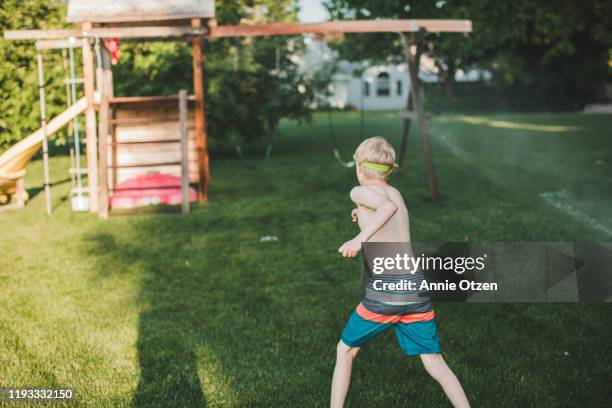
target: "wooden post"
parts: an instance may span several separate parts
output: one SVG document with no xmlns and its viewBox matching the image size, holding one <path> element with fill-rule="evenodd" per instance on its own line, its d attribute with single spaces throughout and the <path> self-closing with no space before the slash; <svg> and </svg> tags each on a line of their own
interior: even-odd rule
<svg viewBox="0 0 612 408">
<path fill-rule="evenodd" d="M 406 104 L 406 111 L 404 116 L 401 143 L 399 153 L 398 164 L 400 168 L 402 168 L 409 139 L 409 134 L 414 112 L 414 108 L 412 98 L 412 92 L 409 88 Z M 408 66 L 408 70 L 412 69 L 416 72 L 417 78 L 420 67 L 420 59 L 423 51 L 423 47 L 417 47 L 415 60 L 416 62 L 415 66 Z M 419 91 L 419 85 L 417 81 L 415 88 Z M 410 71 L 408 76 L 412 78 Z"/>
<path fill-rule="evenodd" d="M 199 193 L 198 198 L 200 203 L 206 203 L 208 199 L 209 169 L 209 161 L 206 122 L 205 99 L 204 90 L 203 57 L 201 36 L 197 35 L 192 37 L 193 80 L 194 82 L 195 107 L 195 124 L 197 151 L 198 157 Z M 191 28 L 201 28 L 201 19 L 191 19 Z"/>
<path fill-rule="evenodd" d="M 87 100 L 86 119 L 86 144 L 88 187 L 90 207 L 91 212 L 98 212 L 98 168 L 96 126 L 95 99 L 95 86 L 94 84 L 95 78 L 93 53 L 89 43 L 86 39 L 82 47 L 84 69 L 84 86 L 85 96 Z M 82 30 L 85 31 L 92 29 L 91 23 L 82 23 Z"/>
<path fill-rule="evenodd" d="M 25 205 L 25 198 L 26 200 L 25 193 L 26 195 L 24 179 L 22 176 L 21 178 L 17 179 L 16 184 L 16 188 L 17 202 L 16 204 L 17 208 L 23 208 Z"/>
<path fill-rule="evenodd" d="M 181 191 L 182 195 L 181 208 L 183 214 L 189 213 L 190 209 L 189 190 L 189 160 L 188 155 L 189 151 L 188 146 L 188 119 L 187 96 L 187 91 L 182 89 L 179 93 L 179 107 L 180 129 L 181 162 Z"/>
<path fill-rule="evenodd" d="M 111 192 L 114 194 L 116 187 L 118 183 L 118 169 L 116 165 L 118 163 L 117 144 L 116 146 L 117 140 L 116 136 L 117 132 L 117 125 L 112 123 L 111 128 L 111 146 L 110 153 L 111 157 L 110 161 L 111 167 L 110 173 L 111 187 Z M 115 119 L 116 115 L 116 109 L 111 109 L 111 118 Z"/>
<path fill-rule="evenodd" d="M 117 169 L 113 166 L 112 170 L 108 168 L 109 164 L 116 163 L 116 158 L 110 157 L 115 153 L 111 143 L 115 143 L 115 125 L 109 125 L 107 143 L 107 157 L 106 161 L 107 171 L 106 175 L 107 179 L 107 187 L 111 189 L 114 192 Z M 103 56 L 103 63 L 107 64 L 104 70 L 104 85 L 109 99 L 114 97 L 113 75 L 111 67 L 110 57 L 110 53 L 105 47 L 103 52 L 107 52 Z M 109 122 L 114 118 L 114 111 L 111 105 L 109 103 Z M 108 146 L 109 139 L 112 146 Z M 104 60 L 105 57 L 108 60 Z"/>
<path fill-rule="evenodd" d="M 100 53 L 101 59 L 98 76 L 98 90 L 100 94 L 99 117 L 98 132 L 99 136 L 98 141 L 99 167 L 98 172 L 100 189 L 99 190 L 99 217 L 103 219 L 108 218 L 109 201 L 108 198 L 108 172 L 107 145 L 109 133 L 109 125 L 110 113 L 109 109 L 110 87 L 112 79 L 110 68 L 110 56 L 108 51 L 105 47 L 101 47 Z"/>
<path fill-rule="evenodd" d="M 418 81 L 418 73 L 417 68 L 420 62 L 417 57 L 420 59 L 419 47 L 422 47 L 425 33 L 422 31 L 416 35 L 416 46 L 417 50 L 414 55 L 410 49 L 411 44 L 415 42 L 414 38 L 410 38 L 408 33 L 404 33 L 404 52 L 409 68 L 411 80 L 411 91 L 413 104 L 419 126 L 424 159 L 426 164 L 428 175 L 430 192 L 434 203 L 439 202 L 439 198 L 436 173 L 433 161 L 430 136 L 428 132 L 426 120 L 420 97 Z"/>
<path fill-rule="evenodd" d="M 52 211 L 51 202 L 50 179 L 49 167 L 48 140 L 46 112 L 46 107 L 44 83 L 44 74 L 42 53 L 39 48 L 37 54 L 38 74 L 40 106 L 40 116 L 41 128 L 43 133 L 42 146 L 43 155 L 44 177 L 45 202 L 46 212 L 50 216 Z M 17 191 L 18 195 L 22 194 L 18 191 Z"/>
<path fill-rule="evenodd" d="M 411 119 L 407 114 L 403 119 L 403 124 L 401 142 L 398 157 L 398 164 L 399 168 L 398 170 L 402 169 L 408 142 L 411 123 Z M 407 98 L 406 107 L 406 114 L 414 109 L 412 109 L 411 97 L 412 93 L 410 91 Z"/>
</svg>

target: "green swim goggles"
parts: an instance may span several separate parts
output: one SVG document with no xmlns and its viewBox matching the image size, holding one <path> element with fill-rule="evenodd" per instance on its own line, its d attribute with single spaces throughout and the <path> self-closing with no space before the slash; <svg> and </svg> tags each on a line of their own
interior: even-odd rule
<svg viewBox="0 0 612 408">
<path fill-rule="evenodd" d="M 367 169 L 368 169 L 382 173 L 386 173 L 395 168 L 399 167 L 397 163 L 393 163 L 392 167 L 391 165 L 367 162 L 363 162 L 359 163 L 356 154 L 352 155 L 356 163 Z"/>
</svg>

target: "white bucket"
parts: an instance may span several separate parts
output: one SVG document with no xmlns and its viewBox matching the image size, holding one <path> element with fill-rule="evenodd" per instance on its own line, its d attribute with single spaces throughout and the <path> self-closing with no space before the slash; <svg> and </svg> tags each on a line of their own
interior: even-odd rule
<svg viewBox="0 0 612 408">
<path fill-rule="evenodd" d="M 76 195 L 71 198 L 71 200 L 72 210 L 76 212 L 81 212 L 88 211 L 89 207 L 89 197 Z"/>
</svg>

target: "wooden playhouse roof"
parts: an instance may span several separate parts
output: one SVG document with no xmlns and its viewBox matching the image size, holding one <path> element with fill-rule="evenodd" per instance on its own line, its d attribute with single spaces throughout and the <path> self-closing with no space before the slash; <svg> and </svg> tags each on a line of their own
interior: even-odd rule
<svg viewBox="0 0 612 408">
<path fill-rule="evenodd" d="M 195 18 L 209 18 L 215 16 L 215 0 L 68 0 L 67 22 L 74 22 L 110 23 L 131 22 L 175 20 Z"/>
</svg>

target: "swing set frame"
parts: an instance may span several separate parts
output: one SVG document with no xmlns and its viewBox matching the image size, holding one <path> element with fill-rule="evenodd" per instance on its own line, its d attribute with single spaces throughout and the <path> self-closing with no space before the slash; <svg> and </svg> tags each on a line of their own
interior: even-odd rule
<svg viewBox="0 0 612 408">
<path fill-rule="evenodd" d="M 22 30 L 5 32 L 4 37 L 9 40 L 46 40 L 49 45 L 58 40 L 63 41 L 72 38 L 82 41 L 84 84 L 87 107 L 85 112 L 90 210 L 98 213 L 103 218 L 108 217 L 107 148 L 106 137 L 109 133 L 109 103 L 112 97 L 112 74 L 108 60 L 108 51 L 103 48 L 103 62 L 98 76 L 102 85 L 99 90 L 100 97 L 96 99 L 94 57 L 91 39 L 98 40 L 112 38 L 145 41 L 171 40 L 178 41 L 187 41 L 191 42 L 193 68 L 195 128 L 197 145 L 197 159 L 199 192 L 198 197 L 200 204 L 208 200 L 209 164 L 204 85 L 204 52 L 202 40 L 233 37 L 282 36 L 293 36 L 307 34 L 334 36 L 353 33 L 399 33 L 404 39 L 404 53 L 411 76 L 411 92 L 414 115 L 419 125 L 421 142 L 428 175 L 431 197 L 433 202 L 439 202 L 437 179 L 432 154 L 431 143 L 426 120 L 418 90 L 418 67 L 426 33 L 468 33 L 472 31 L 471 20 L 372 20 L 336 21 L 313 24 L 290 23 L 218 25 L 214 17 L 209 18 L 195 17 L 181 19 L 185 23 L 178 24 L 176 20 L 156 19 L 157 25 L 145 25 L 135 22 L 111 26 L 107 20 L 102 25 L 94 21 L 84 21 L 78 29 Z M 400 156 L 404 155 L 411 118 L 405 117 Z M 49 194 L 48 176 L 46 178 L 45 191 Z M 46 120 L 42 111 L 41 120 L 44 129 Z M 95 118 L 98 110 L 98 124 Z"/>
</svg>

